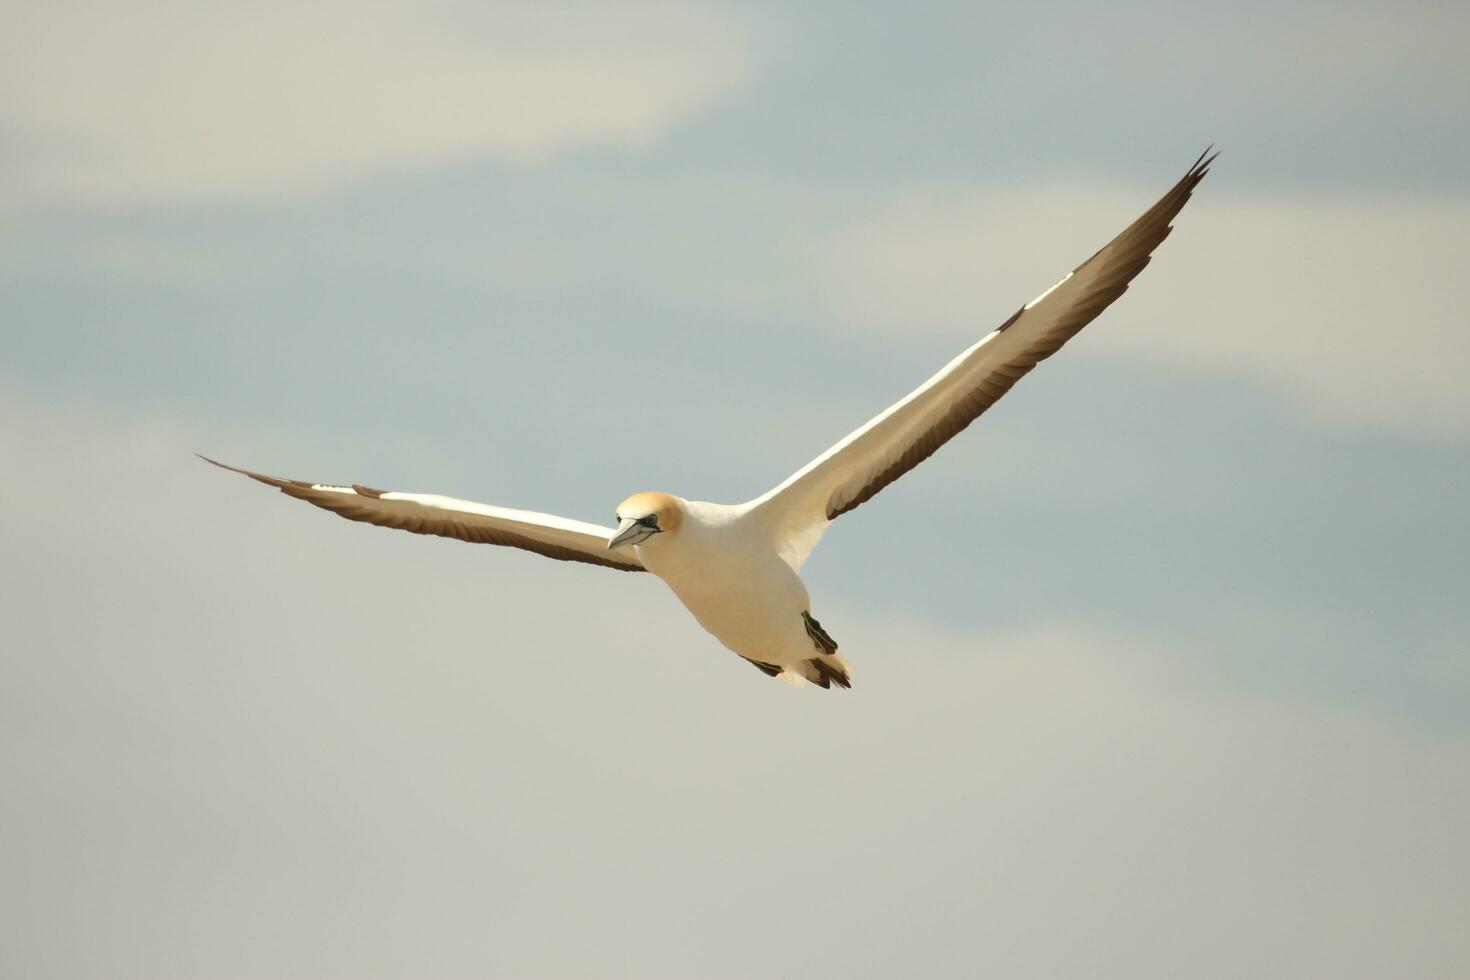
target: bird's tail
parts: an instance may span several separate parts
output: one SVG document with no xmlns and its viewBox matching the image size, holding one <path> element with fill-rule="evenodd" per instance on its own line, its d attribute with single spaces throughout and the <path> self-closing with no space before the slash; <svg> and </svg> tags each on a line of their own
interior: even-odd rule
<svg viewBox="0 0 1470 980">
<path fill-rule="evenodd" d="M 800 661 L 781 672 L 779 676 L 781 680 L 798 687 L 810 682 L 825 689 L 835 686 L 845 689 L 851 688 L 851 669 L 844 657 L 834 652 L 830 654 L 820 654 L 810 659 Z"/>
<path fill-rule="evenodd" d="M 807 611 L 802 616 L 806 631 L 818 653 L 809 659 L 799 661 L 781 673 L 781 679 L 799 687 L 803 682 L 810 682 L 828 690 L 834 685 L 844 689 L 851 688 L 851 673 L 849 664 L 838 652 L 838 644 Z"/>
</svg>

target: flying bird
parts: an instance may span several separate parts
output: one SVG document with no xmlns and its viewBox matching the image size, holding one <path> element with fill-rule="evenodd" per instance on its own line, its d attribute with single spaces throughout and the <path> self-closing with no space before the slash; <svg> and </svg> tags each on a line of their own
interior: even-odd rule
<svg viewBox="0 0 1470 980">
<path fill-rule="evenodd" d="M 709 633 L 764 673 L 793 683 L 848 688 L 853 673 L 835 641 L 814 616 L 799 570 L 833 520 L 855 509 L 947 443 L 1119 297 L 1142 270 L 1215 158 L 1208 150 L 1158 202 L 1107 245 L 914 390 L 761 497 L 736 505 L 695 501 L 660 492 L 634 493 L 615 508 L 616 527 L 439 496 L 281 479 L 209 461 L 348 519 L 466 541 L 515 547 L 560 560 L 583 562 L 625 572 L 650 572 L 663 580 Z"/>
</svg>

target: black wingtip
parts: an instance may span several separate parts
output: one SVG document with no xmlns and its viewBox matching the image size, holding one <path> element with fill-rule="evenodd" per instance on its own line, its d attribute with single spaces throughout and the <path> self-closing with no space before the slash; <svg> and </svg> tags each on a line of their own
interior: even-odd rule
<svg viewBox="0 0 1470 980">
<path fill-rule="evenodd" d="M 1211 143 L 1192 165 L 1189 171 L 1189 176 L 1202 177 L 1207 173 L 1208 169 L 1218 156 L 1220 152 L 1215 150 L 1215 144 Z"/>
<path fill-rule="evenodd" d="M 248 471 L 226 464 L 197 452 L 194 455 L 205 462 L 225 470 L 247 476 L 254 477 L 257 475 Z"/>
<path fill-rule="evenodd" d="M 285 481 L 262 474 L 225 464 L 196 452 L 196 457 L 215 466 L 244 476 L 270 486 L 281 488 L 287 483 L 296 481 Z"/>
</svg>

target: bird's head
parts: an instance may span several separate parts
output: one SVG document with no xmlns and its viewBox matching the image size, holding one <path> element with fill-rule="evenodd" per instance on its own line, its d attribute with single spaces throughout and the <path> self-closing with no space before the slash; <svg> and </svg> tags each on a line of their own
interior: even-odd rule
<svg viewBox="0 0 1470 980">
<path fill-rule="evenodd" d="M 647 544 L 656 539 L 666 540 L 677 534 L 685 512 L 684 500 L 672 495 L 654 492 L 642 492 L 629 497 L 618 506 L 615 515 L 619 526 L 607 543 L 609 550 L 636 544 Z"/>
</svg>

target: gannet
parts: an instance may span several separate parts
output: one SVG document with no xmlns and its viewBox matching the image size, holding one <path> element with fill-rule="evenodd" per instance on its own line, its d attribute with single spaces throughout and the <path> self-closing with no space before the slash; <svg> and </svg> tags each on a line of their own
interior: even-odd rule
<svg viewBox="0 0 1470 980">
<path fill-rule="evenodd" d="M 615 508 L 616 528 L 440 496 L 281 479 L 207 460 L 348 519 L 471 542 L 511 546 L 560 560 L 582 562 L 628 572 L 650 572 L 664 581 L 704 628 L 722 644 L 766 674 L 793 683 L 850 688 L 852 671 L 834 639 L 812 615 L 808 592 L 798 572 L 832 520 L 855 509 L 947 443 L 1120 296 L 1144 267 L 1215 158 L 1208 149 L 1171 190 L 1115 239 L 915 389 L 764 495 L 737 505 L 701 502 L 658 491 L 632 494 Z"/>
</svg>

